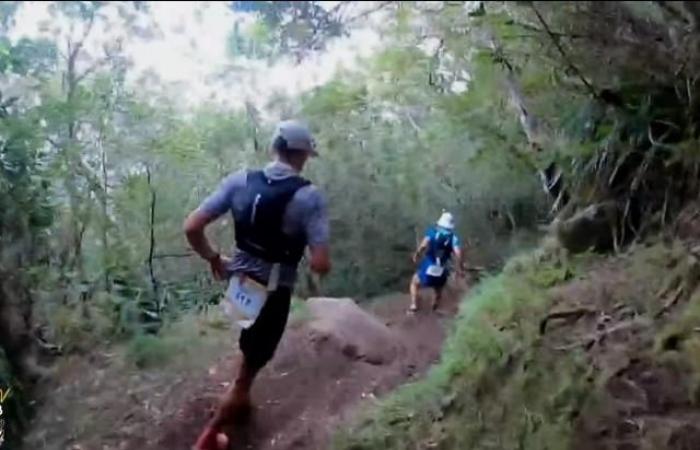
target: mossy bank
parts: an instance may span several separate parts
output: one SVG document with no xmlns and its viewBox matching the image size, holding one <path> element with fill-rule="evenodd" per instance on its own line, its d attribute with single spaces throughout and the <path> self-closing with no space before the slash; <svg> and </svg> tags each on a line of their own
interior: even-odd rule
<svg viewBox="0 0 700 450">
<path fill-rule="evenodd" d="M 364 412 L 335 438 L 335 449 L 533 449 L 700 449 L 699 404 L 700 294 L 695 288 L 697 260 L 686 244 L 657 242 L 640 245 L 617 257 L 587 255 L 561 260 L 541 251 L 512 259 L 501 274 L 486 280 L 464 300 L 441 359 L 424 380 L 407 385 Z"/>
</svg>

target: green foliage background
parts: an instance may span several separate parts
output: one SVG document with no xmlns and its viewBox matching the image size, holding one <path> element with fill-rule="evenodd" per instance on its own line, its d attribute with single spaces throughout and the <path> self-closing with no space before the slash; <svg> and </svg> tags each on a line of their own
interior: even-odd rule
<svg viewBox="0 0 700 450">
<path fill-rule="evenodd" d="M 232 9 L 253 14 L 253 26 L 232 25 L 227 44 L 232 77 L 239 61 L 290 58 L 300 61 L 377 13 L 383 18 L 373 25 L 382 37 L 381 49 L 350 70 L 339 70 L 331 80 L 297 96 L 271 95 L 264 107 L 228 108 L 211 101 L 185 108 L 175 100 L 177 92 L 155 93 L 125 79 L 133 68 L 119 41 L 93 43 L 95 26 L 125 29 L 125 40 L 147 39 L 148 2 L 51 2 L 52 16 L 72 26 L 65 30 L 58 27 L 50 38 L 11 40 L 10 33 L 21 2 L 2 2 L 0 12 L 0 319 L 22 324 L 0 342 L 9 360 L 20 339 L 53 343 L 66 352 L 78 352 L 136 335 L 132 355 L 139 362 L 156 346 L 142 333 L 153 333 L 187 311 L 202 311 L 217 303 L 222 287 L 210 279 L 204 264 L 188 251 L 181 229 L 183 218 L 231 171 L 262 165 L 270 158 L 265 145 L 276 120 L 294 117 L 307 121 L 316 133 L 322 157 L 310 163 L 307 174 L 327 195 L 331 218 L 334 271 L 323 283 L 322 294 L 362 298 L 405 287 L 413 267 L 409 256 L 426 228 L 445 208 L 455 213 L 470 265 L 497 267 L 517 249 L 535 243 L 537 226 L 548 220 L 551 203 L 535 173 L 555 164 L 573 198 L 583 205 L 612 197 L 624 207 L 624 226 L 639 236 L 645 222 L 663 224 L 688 197 L 697 196 L 698 148 L 697 10 L 691 5 L 660 6 L 660 2 L 556 2 L 376 2 L 364 13 L 359 2 L 346 2 L 330 9 L 316 2 L 229 2 Z M 234 236 L 229 218 L 214 226 L 210 236 L 219 248 L 231 249 Z M 309 294 L 302 277 L 297 295 Z M 1 372 L 14 377 L 15 367 Z"/>
</svg>

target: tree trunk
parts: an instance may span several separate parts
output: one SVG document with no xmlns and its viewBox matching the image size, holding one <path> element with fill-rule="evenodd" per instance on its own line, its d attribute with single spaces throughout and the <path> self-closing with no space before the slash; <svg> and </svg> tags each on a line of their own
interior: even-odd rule
<svg viewBox="0 0 700 450">
<path fill-rule="evenodd" d="M 80 224 L 80 205 L 83 203 L 80 198 L 78 185 L 75 181 L 76 174 L 71 172 L 66 175 L 65 184 L 67 192 L 70 198 L 70 233 L 73 238 L 74 249 L 69 269 L 78 271 L 78 279 L 81 284 L 81 299 L 85 301 L 84 292 L 84 270 L 82 258 L 82 241 L 87 225 L 87 216 Z M 63 78 L 66 102 L 70 108 L 74 103 L 77 89 L 80 81 L 88 72 L 79 73 L 76 66 L 78 58 L 87 39 L 92 31 L 95 21 L 95 16 L 93 12 L 88 19 L 82 37 L 75 43 L 68 37 L 67 44 L 66 71 Z M 66 126 L 67 140 L 59 146 L 66 165 L 72 168 L 82 168 L 83 165 L 79 154 L 75 154 L 77 149 L 77 119 L 73 115 L 73 110 Z"/>
<path fill-rule="evenodd" d="M 0 273 L 0 346 L 5 354 L 13 372 L 21 382 L 32 384 L 39 380 L 46 372 L 37 364 L 37 348 L 36 343 L 31 334 L 33 301 L 29 291 L 26 287 L 27 281 L 21 272 L 13 273 Z"/>
<path fill-rule="evenodd" d="M 74 173 L 69 170 L 64 181 L 70 200 L 69 234 L 71 235 L 72 252 L 70 254 L 68 270 L 78 272 L 77 278 L 80 285 L 80 298 L 83 299 L 82 292 L 83 277 L 82 258 L 82 236 L 81 227 L 78 219 L 80 201 Z M 77 83 L 76 76 L 76 60 L 82 43 L 73 46 L 69 39 L 68 46 L 67 68 L 64 78 L 64 84 L 67 105 L 71 106 L 74 101 Z M 74 155 L 76 139 L 76 125 L 74 117 L 70 117 L 66 126 L 67 140 L 62 149 L 65 163 L 68 167 L 72 167 L 79 162 Z"/>
<path fill-rule="evenodd" d="M 516 111 L 523 131 L 528 141 L 531 151 L 538 152 L 542 150 L 542 146 L 549 134 L 546 125 L 538 120 L 531 112 L 516 77 L 514 68 L 503 55 L 500 47 L 492 34 L 488 40 L 492 50 L 505 68 L 505 86 L 512 105 Z M 537 170 L 544 190 L 555 200 L 550 212 L 555 213 L 569 202 L 569 195 L 564 188 L 563 173 L 553 162 L 548 168 Z"/>
<path fill-rule="evenodd" d="M 103 278 L 104 288 L 106 292 L 110 292 L 110 282 L 108 228 L 109 224 L 108 209 L 107 201 L 108 197 L 107 162 L 107 158 L 104 146 L 103 130 L 100 130 L 99 143 L 101 151 L 102 184 L 103 194 L 101 199 L 102 213 L 102 228 L 103 274 Z"/>
<path fill-rule="evenodd" d="M 146 166 L 147 181 L 151 195 L 150 207 L 149 230 L 150 237 L 149 250 L 147 262 L 152 287 L 153 295 L 156 305 L 156 312 L 160 315 L 161 309 L 159 295 L 158 282 L 155 275 L 153 263 L 156 245 L 155 236 L 155 213 L 157 197 L 155 189 L 152 184 L 152 180 L 150 167 Z"/>
</svg>

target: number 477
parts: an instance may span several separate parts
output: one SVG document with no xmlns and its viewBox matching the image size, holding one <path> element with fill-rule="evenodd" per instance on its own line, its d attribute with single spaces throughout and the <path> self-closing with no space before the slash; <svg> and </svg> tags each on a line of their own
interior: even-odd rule
<svg viewBox="0 0 700 450">
<path fill-rule="evenodd" d="M 251 300 L 245 295 L 241 293 L 238 293 L 236 297 L 242 304 L 247 305 L 251 303 Z"/>
</svg>

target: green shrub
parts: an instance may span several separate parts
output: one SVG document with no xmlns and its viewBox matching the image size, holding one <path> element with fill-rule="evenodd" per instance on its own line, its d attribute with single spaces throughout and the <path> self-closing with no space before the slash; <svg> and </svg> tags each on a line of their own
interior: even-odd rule
<svg viewBox="0 0 700 450">
<path fill-rule="evenodd" d="M 127 360 L 139 368 L 147 368 L 162 365 L 172 357 L 176 350 L 172 343 L 157 336 L 149 335 L 137 335 L 132 338 L 127 347 L 126 354 Z"/>
</svg>

